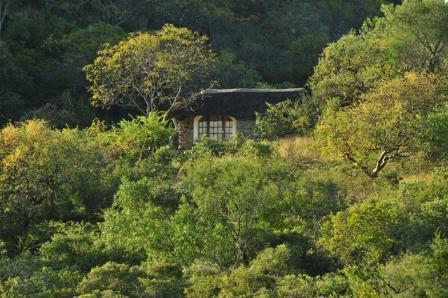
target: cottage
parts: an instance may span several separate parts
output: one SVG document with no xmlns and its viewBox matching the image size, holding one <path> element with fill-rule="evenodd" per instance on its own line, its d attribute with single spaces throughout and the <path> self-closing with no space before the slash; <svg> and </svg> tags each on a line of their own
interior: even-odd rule
<svg viewBox="0 0 448 298">
<path fill-rule="evenodd" d="M 268 103 L 273 104 L 289 99 L 293 100 L 298 99 L 303 92 L 303 88 L 294 88 L 292 89 L 208 89 L 201 92 L 200 99 L 196 103 L 194 107 L 182 108 L 171 111 L 170 116 L 178 129 L 179 137 L 179 147 L 184 149 L 191 147 L 193 143 L 201 137 L 206 136 L 217 139 L 230 139 L 238 133 L 249 135 L 253 135 L 256 122 L 256 113 L 262 113 L 266 111 Z"/>
</svg>

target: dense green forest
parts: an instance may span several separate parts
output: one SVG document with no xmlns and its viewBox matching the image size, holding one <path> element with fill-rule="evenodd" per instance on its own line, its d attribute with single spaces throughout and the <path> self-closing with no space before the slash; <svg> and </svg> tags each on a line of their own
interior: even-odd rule
<svg viewBox="0 0 448 298">
<path fill-rule="evenodd" d="M 0 267 L 0 297 L 448 297 L 448 5 L 444 0 L 364 1 L 304 1 L 99 0 L 0 0 Z M 269 107 L 257 123 L 256 138 L 239 135 L 228 142 L 202 138 L 190 150 L 178 150 L 175 145 L 175 130 L 165 112 L 206 87 L 284 87 L 304 85 L 309 90 L 300 101 L 286 101 Z"/>
<path fill-rule="evenodd" d="M 1 0 L 0 16 L 0 123 L 37 117 L 47 119 L 58 127 L 77 126 L 86 127 L 96 117 L 114 122 L 130 113 L 116 108 L 108 112 L 90 107 L 87 86 L 82 68 L 93 61 L 97 50 L 101 49 L 105 43 L 114 44 L 123 39 L 130 32 L 158 30 L 167 23 L 180 27 L 186 27 L 208 37 L 212 47 L 219 57 L 220 63 L 216 66 L 215 77 L 220 87 L 251 87 L 266 85 L 288 86 L 293 85 L 304 85 L 325 45 L 336 40 L 352 28 L 359 28 L 365 18 L 380 14 L 380 4 L 389 1 L 377 0 L 350 1 L 332 0 L 291 0 L 285 1 L 267 0 L 163 0 Z"/>
</svg>

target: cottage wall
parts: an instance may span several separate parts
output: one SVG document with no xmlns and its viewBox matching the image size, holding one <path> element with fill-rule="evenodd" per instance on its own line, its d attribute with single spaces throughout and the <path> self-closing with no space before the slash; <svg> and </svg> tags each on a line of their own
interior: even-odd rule
<svg viewBox="0 0 448 298">
<path fill-rule="evenodd" d="M 193 144 L 194 130 L 194 116 L 183 116 L 181 117 L 177 117 L 173 119 L 178 132 L 178 141 L 180 149 L 186 149 L 191 148 Z M 248 136 L 253 136 L 254 134 L 256 122 L 255 117 L 245 117 L 241 118 L 236 118 L 236 130 L 238 134 L 242 134 Z"/>
<path fill-rule="evenodd" d="M 169 115 L 174 121 L 179 134 L 178 137 L 179 148 L 183 149 L 190 148 L 193 144 L 193 139 L 195 136 L 194 117 L 200 115 L 226 115 L 236 120 L 236 133 L 250 136 L 254 136 L 256 124 L 256 113 L 265 113 L 269 104 L 275 104 L 290 99 L 300 101 L 305 90 L 301 88 L 283 89 L 253 89 L 239 88 L 237 89 L 210 89 L 204 90 L 200 93 L 202 100 L 193 106 L 180 106 L 179 108 L 171 110 Z"/>
<path fill-rule="evenodd" d="M 193 116 L 186 116 L 182 117 L 177 117 L 173 119 L 176 127 L 178 131 L 178 136 L 179 148 L 182 149 L 187 149 L 192 147 L 193 143 Z"/>
<path fill-rule="evenodd" d="M 237 129 L 237 133 L 242 134 L 248 136 L 253 136 L 254 134 L 255 129 L 256 121 L 254 117 L 249 118 L 249 117 L 245 118 L 237 118 L 237 123 L 236 125 Z"/>
</svg>

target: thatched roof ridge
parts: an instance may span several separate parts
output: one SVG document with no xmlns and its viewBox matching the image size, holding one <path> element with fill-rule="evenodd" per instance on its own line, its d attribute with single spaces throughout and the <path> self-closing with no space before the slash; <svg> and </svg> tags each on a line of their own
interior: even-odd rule
<svg viewBox="0 0 448 298">
<path fill-rule="evenodd" d="M 240 88 L 238 89 L 206 89 L 201 92 L 201 99 L 194 106 L 177 109 L 171 112 L 170 116 L 212 115 L 227 115 L 237 117 L 254 117 L 256 112 L 261 113 L 265 112 L 267 108 L 267 103 L 274 104 L 288 99 L 295 100 L 299 100 L 304 92 L 304 88 L 274 89 L 260 89 Z"/>
<path fill-rule="evenodd" d="M 286 93 L 284 92 L 289 93 L 301 92 L 305 89 L 301 88 L 297 88 L 279 89 L 268 89 L 248 88 L 237 88 L 233 89 L 206 89 L 202 91 L 201 90 L 201 94 L 207 94 L 228 93 Z"/>
</svg>

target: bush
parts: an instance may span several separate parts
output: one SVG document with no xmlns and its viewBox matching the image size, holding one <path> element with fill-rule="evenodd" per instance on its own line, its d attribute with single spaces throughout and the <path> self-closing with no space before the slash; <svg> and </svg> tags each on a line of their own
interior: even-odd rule
<svg viewBox="0 0 448 298">
<path fill-rule="evenodd" d="M 300 102 L 291 100 L 287 100 L 277 104 L 268 105 L 268 110 L 263 114 L 257 114 L 257 118 L 256 133 L 259 138 L 263 139 L 272 140 L 280 138 L 305 134 L 307 125 L 307 118 L 303 115 Z"/>
</svg>

